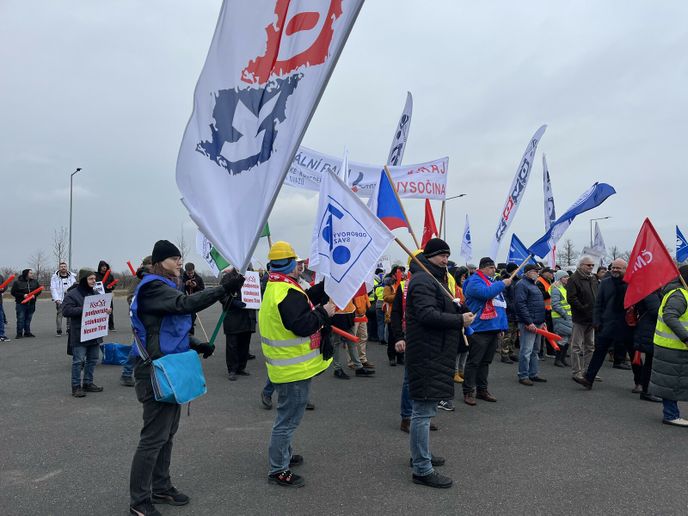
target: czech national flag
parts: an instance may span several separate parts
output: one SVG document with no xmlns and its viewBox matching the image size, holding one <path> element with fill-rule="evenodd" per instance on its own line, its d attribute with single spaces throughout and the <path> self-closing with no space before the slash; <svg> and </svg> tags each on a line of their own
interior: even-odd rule
<svg viewBox="0 0 688 516">
<path fill-rule="evenodd" d="M 409 225 L 401 206 L 395 194 L 394 187 L 390 182 L 384 170 L 381 173 L 379 182 L 369 202 L 369 207 L 385 225 L 388 229 L 392 230 L 404 227 L 408 228 Z"/>
</svg>

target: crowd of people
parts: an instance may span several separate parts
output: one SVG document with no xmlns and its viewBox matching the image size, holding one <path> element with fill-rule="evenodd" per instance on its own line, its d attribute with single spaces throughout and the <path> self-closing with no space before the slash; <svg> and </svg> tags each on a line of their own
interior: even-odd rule
<svg viewBox="0 0 688 516">
<path fill-rule="evenodd" d="M 301 487 L 306 481 L 292 469 L 305 460 L 292 449 L 292 440 L 310 403 L 310 383 L 332 366 L 334 379 L 365 378 L 375 376 L 376 366 L 368 359 L 367 342 L 378 342 L 386 347 L 389 367 L 405 367 L 400 394 L 400 429 L 409 434 L 412 482 L 435 488 L 451 487 L 452 479 L 437 472 L 446 460 L 430 451 L 430 432 L 438 427 L 432 421 L 438 410 L 454 411 L 455 387 L 460 386 L 466 406 L 498 402 L 489 386 L 490 368 L 495 356 L 504 364 L 516 364 L 514 381 L 526 387 L 544 384 L 543 361 L 551 357 L 553 368 L 570 368 L 571 379 L 589 391 L 603 379 L 598 375 L 606 359 L 614 368 L 632 371 L 632 392 L 645 401 L 663 403 L 663 424 L 685 427 L 688 421 L 681 417 L 677 402 L 688 399 L 688 291 L 680 280 L 688 280 L 688 265 L 679 269 L 681 277 L 628 309 L 624 307 L 626 262 L 616 258 L 607 269 L 591 256 L 582 256 L 573 272 L 529 262 L 523 267 L 482 257 L 478 265 L 459 266 L 449 260 L 450 248 L 445 241 L 434 237 L 404 265 L 396 265 L 387 273 L 378 268 L 369 284 L 362 287 L 345 307 L 336 307 L 288 242 L 277 242 L 270 248 L 268 268 L 261 276 L 263 295 L 260 311 L 250 310 L 241 300 L 242 275 L 232 268 L 222 275 L 219 286 L 207 288 L 191 262 L 184 265 L 176 245 L 159 240 L 137 270 L 138 283 L 128 295 L 132 325 L 137 340 L 122 371 L 121 385 L 134 387 L 143 409 L 144 424 L 132 465 L 130 485 L 130 514 L 157 515 L 156 502 L 184 506 L 190 498 L 175 488 L 169 474 L 173 438 L 179 423 L 180 405 L 157 400 L 151 380 L 151 360 L 192 349 L 206 358 L 214 352 L 214 344 L 197 336 L 196 313 L 219 301 L 222 305 L 228 380 L 251 374 L 246 371 L 251 337 L 258 327 L 268 378 L 259 398 L 265 410 L 275 408 L 272 398 L 277 392 L 276 415 L 269 444 L 268 482 L 282 486 Z M 72 393 L 77 398 L 103 389 L 92 381 L 101 339 L 79 341 L 83 298 L 96 293 L 95 286 L 107 276 L 109 265 L 102 260 L 97 271 L 82 268 L 75 276 L 63 262 L 52 277 L 50 289 L 56 308 L 56 335 L 63 336 L 63 318 L 67 318 L 68 349 L 73 358 Z M 17 308 L 17 338 L 33 337 L 30 326 L 39 286 L 28 268 L 10 286 Z M 0 315 L 0 340 L 6 340 L 4 311 Z M 545 341 L 546 332 L 553 333 L 561 340 Z"/>
</svg>

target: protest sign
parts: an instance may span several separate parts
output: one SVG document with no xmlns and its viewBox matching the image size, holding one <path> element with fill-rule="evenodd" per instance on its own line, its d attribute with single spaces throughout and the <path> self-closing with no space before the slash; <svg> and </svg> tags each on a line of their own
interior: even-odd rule
<svg viewBox="0 0 688 516">
<path fill-rule="evenodd" d="M 246 305 L 245 309 L 260 309 L 261 301 L 260 277 L 258 272 L 252 271 L 248 271 L 244 273 L 245 281 L 241 290 L 241 299 Z"/>
<path fill-rule="evenodd" d="M 80 342 L 103 337 L 108 335 L 108 325 L 109 315 L 107 311 L 110 307 L 112 302 L 112 293 L 107 294 L 88 296 L 84 298 L 82 316 Z"/>
</svg>

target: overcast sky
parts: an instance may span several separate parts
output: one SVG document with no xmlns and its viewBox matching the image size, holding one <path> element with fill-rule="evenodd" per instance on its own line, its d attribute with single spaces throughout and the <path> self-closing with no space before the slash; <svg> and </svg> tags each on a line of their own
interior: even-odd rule
<svg viewBox="0 0 688 516">
<path fill-rule="evenodd" d="M 544 232 L 541 153 L 546 152 L 559 215 L 596 180 L 610 183 L 619 192 L 600 207 L 576 220 L 566 235 L 579 249 L 589 242 L 589 217 L 613 216 L 600 224 L 607 245 L 629 250 L 645 216 L 650 217 L 666 243 L 673 249 L 675 223 L 688 230 L 685 209 L 687 186 L 685 159 L 688 104 L 688 3 L 683 1 L 433 1 L 367 0 L 302 143 L 319 151 L 340 156 L 346 145 L 354 162 L 383 163 L 408 90 L 414 95 L 414 111 L 404 163 L 415 163 L 449 155 L 448 195 L 469 194 L 448 204 L 447 238 L 457 257 L 466 212 L 471 218 L 475 260 L 486 253 L 517 164 L 531 135 L 543 122 L 547 124 L 521 208 L 511 228 L 528 246 Z M 192 105 L 193 90 L 204 61 L 220 8 L 221 0 L 100 0 L 0 0 L 0 219 L 2 227 L 0 266 L 24 267 L 39 248 L 51 255 L 53 231 L 69 222 L 69 174 L 80 166 L 74 190 L 73 267 L 94 266 L 103 257 L 118 271 L 149 253 L 157 238 L 178 241 L 182 232 L 193 250 L 196 229 L 181 204 L 174 177 L 177 152 Z M 299 253 L 307 256 L 318 194 L 284 187 L 269 221 L 275 239 L 291 240 Z M 422 200 L 405 203 L 416 232 L 422 233 Z M 256 262 L 265 262 L 267 242 L 258 244 Z M 500 259 L 505 257 L 511 230 L 503 242 Z M 410 243 L 402 229 L 396 232 Z"/>
</svg>

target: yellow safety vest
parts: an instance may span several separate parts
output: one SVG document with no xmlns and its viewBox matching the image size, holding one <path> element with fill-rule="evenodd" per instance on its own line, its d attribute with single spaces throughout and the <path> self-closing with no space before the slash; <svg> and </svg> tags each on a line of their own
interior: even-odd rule
<svg viewBox="0 0 688 516">
<path fill-rule="evenodd" d="M 290 290 L 295 290 L 306 296 L 302 289 L 287 282 L 275 281 L 269 281 L 266 288 L 258 316 L 262 348 L 270 381 L 274 383 L 286 383 L 309 379 L 327 369 L 333 359 L 323 360 L 322 355 L 319 348 L 311 349 L 311 338 L 299 336 L 284 327 L 279 311 L 278 306 L 285 298 Z"/>
<path fill-rule="evenodd" d="M 660 306 L 655 330 L 654 341 L 655 345 L 666 348 L 684 350 L 688 350 L 688 345 L 681 341 L 664 321 L 663 316 L 664 308 L 670 296 L 678 290 L 682 293 L 688 304 L 688 292 L 682 288 L 678 288 L 671 291 L 665 295 Z M 684 328 L 688 331 L 688 310 L 679 317 L 679 321 Z"/>
<path fill-rule="evenodd" d="M 380 280 L 376 277 L 375 279 L 374 277 L 374 285 L 369 296 L 369 300 L 371 304 L 375 303 L 375 302 L 377 295 L 377 289 L 380 284 Z"/>
<path fill-rule="evenodd" d="M 556 287 L 555 285 L 551 285 L 549 291 L 551 296 L 551 288 L 556 288 L 561 293 L 561 297 L 562 301 L 560 303 L 561 306 L 565 311 L 570 318 L 572 314 L 571 308 L 567 300 L 567 293 L 566 289 L 562 286 Z M 552 309 L 552 317 L 553 319 L 562 317 L 556 310 Z"/>
<path fill-rule="evenodd" d="M 452 296 L 456 298 L 456 281 L 452 274 L 447 274 L 448 286 L 449 291 Z"/>
</svg>

